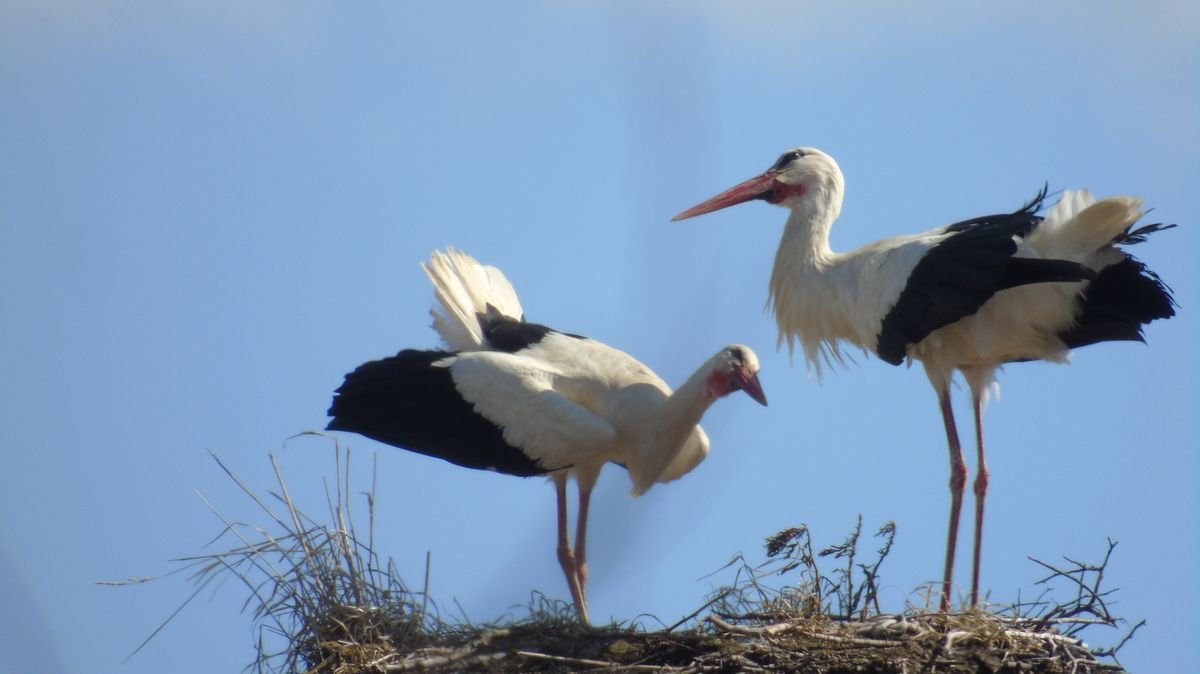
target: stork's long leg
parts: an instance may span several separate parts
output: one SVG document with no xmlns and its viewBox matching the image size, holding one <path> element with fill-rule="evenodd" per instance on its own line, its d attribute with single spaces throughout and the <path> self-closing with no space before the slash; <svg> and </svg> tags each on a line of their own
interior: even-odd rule
<svg viewBox="0 0 1200 674">
<path fill-rule="evenodd" d="M 577 520 L 574 555 L 576 572 L 581 592 L 583 596 L 586 609 L 586 592 L 589 573 L 586 557 L 586 544 L 588 516 L 592 486 L 581 483 L 579 485 L 579 505 Z"/>
<path fill-rule="evenodd" d="M 949 521 L 946 556 L 940 610 L 947 613 L 950 609 L 953 571 L 963 492 L 967 475 L 967 470 L 954 419 L 949 392 L 949 380 L 945 379 L 940 382 L 935 382 L 947 437 L 950 457 L 950 477 L 949 484 L 951 495 L 951 507 Z"/>
<path fill-rule="evenodd" d="M 576 573 L 585 611 L 588 612 L 587 587 L 589 576 L 589 570 L 586 557 L 587 535 L 590 501 L 596 483 L 602 468 L 602 465 L 577 465 L 572 472 L 576 480 L 579 493 L 579 506 L 577 516 L 574 557 Z"/>
<path fill-rule="evenodd" d="M 975 527 L 974 532 L 971 607 L 975 607 L 978 601 L 981 557 L 981 547 L 985 500 L 989 479 L 989 472 L 986 461 L 982 418 L 984 399 L 984 393 L 973 386 L 973 396 L 977 453 L 977 476 L 974 483 L 975 505 Z"/>
<path fill-rule="evenodd" d="M 568 536 L 567 513 L 567 473 L 563 471 L 554 475 L 557 502 L 558 558 L 567 581 L 568 586 L 581 621 L 585 625 L 590 625 L 585 598 L 579 582 L 575 559 Z"/>
</svg>

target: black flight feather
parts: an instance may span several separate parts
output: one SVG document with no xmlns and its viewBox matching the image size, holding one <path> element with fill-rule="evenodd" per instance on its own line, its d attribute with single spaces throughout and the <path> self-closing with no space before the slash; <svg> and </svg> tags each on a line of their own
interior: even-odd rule
<svg viewBox="0 0 1200 674">
<path fill-rule="evenodd" d="M 332 418 L 326 429 L 354 432 L 390 445 L 445 460 L 464 467 L 489 470 L 520 476 L 532 476 L 550 472 L 536 461 L 505 441 L 500 427 L 477 413 L 472 404 L 462 398 L 455 386 L 449 368 L 433 364 L 457 354 L 443 351 L 403 350 L 395 356 L 365 363 L 346 376 L 343 384 L 338 388 L 328 413 Z"/>
<path fill-rule="evenodd" d="M 1114 238 L 1113 244 L 1126 244 L 1130 245 L 1144 243 L 1151 234 L 1176 227 L 1176 224 L 1169 224 L 1156 223 L 1145 225 L 1136 229 L 1132 229 L 1132 227 Z"/>
<path fill-rule="evenodd" d="M 1105 341 L 1144 341 L 1142 327 L 1150 321 L 1174 317 L 1176 304 L 1170 287 L 1165 284 L 1158 275 L 1133 256 L 1126 254 L 1124 259 L 1100 270 L 1096 279 L 1086 287 L 1082 298 L 1076 323 L 1058 335 L 1070 349 Z M 1113 244 L 1142 244 L 1150 235 L 1176 226 L 1157 223 L 1126 231 L 1114 238 Z"/>
<path fill-rule="evenodd" d="M 1093 271 L 1074 262 L 1013 257 L 1018 247 L 1014 237 L 1025 236 L 1043 220 L 1036 214 L 1046 196 L 1047 188 L 1043 186 L 1042 191 L 1014 213 L 983 216 L 950 225 L 943 230 L 951 234 L 929 250 L 913 269 L 902 292 L 883 320 L 876 341 L 876 353 L 884 361 L 898 366 L 905 360 L 909 346 L 918 343 L 934 331 L 973 314 L 997 292 L 1005 289 L 1034 283 L 1079 281 L 1095 278 Z"/>
</svg>

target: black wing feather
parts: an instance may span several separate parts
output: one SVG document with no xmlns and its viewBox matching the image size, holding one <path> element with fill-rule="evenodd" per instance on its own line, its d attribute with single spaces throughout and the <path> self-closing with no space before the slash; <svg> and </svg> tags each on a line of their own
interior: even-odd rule
<svg viewBox="0 0 1200 674">
<path fill-rule="evenodd" d="M 449 368 L 433 366 L 435 362 L 456 355 L 445 351 L 403 350 L 395 356 L 365 363 L 346 376 L 343 384 L 338 388 L 328 413 L 332 418 L 326 429 L 354 432 L 387 444 L 470 468 L 492 470 L 518 476 L 532 476 L 550 472 L 536 461 L 505 441 L 500 427 L 477 413 L 471 403 L 463 399 L 454 385 Z"/>
<path fill-rule="evenodd" d="M 1089 284 L 1082 298 L 1079 315 L 1074 325 L 1058 335 L 1070 349 L 1106 341 L 1144 341 L 1142 327 L 1153 320 L 1171 318 L 1175 313 L 1176 303 L 1171 289 L 1161 278 L 1133 256 L 1127 254 L 1122 261 L 1101 269 L 1095 281 Z M 1150 234 L 1174 227 L 1170 225 L 1153 224 L 1126 232 L 1114 239 L 1114 243 L 1134 244 L 1144 242 Z"/>
<path fill-rule="evenodd" d="M 544 325 L 527 322 L 523 317 L 519 320 L 503 315 L 489 303 L 486 313 L 479 313 L 477 316 L 485 341 L 490 348 L 507 353 L 514 353 L 533 346 L 552 333 L 563 334 L 568 337 L 584 339 L 577 335 L 561 333 Z"/>
<path fill-rule="evenodd" d="M 876 354 L 886 362 L 897 365 L 904 361 L 909 346 L 918 343 L 934 331 L 973 314 L 996 293 L 1005 289 L 1034 283 L 1079 281 L 1095 278 L 1094 272 L 1074 262 L 1013 257 L 1018 248 L 1014 238 L 1026 235 L 1043 220 L 1037 214 L 1046 195 L 1046 186 L 1034 198 L 1014 213 L 983 216 L 950 225 L 943 230 L 951 235 L 929 250 L 914 268 L 900 296 L 884 318 L 876 342 Z"/>
<path fill-rule="evenodd" d="M 1144 243 L 1151 234 L 1176 227 L 1176 224 L 1169 224 L 1155 223 L 1145 225 L 1136 229 L 1128 229 L 1116 237 L 1113 241 L 1114 244 L 1126 244 L 1130 245 Z"/>
</svg>

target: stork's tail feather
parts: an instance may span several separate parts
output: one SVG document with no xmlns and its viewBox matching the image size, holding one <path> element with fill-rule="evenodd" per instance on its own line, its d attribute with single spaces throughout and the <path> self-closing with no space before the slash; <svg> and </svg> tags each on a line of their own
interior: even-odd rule
<svg viewBox="0 0 1200 674">
<path fill-rule="evenodd" d="M 524 312 L 514 289 L 501 270 L 481 263 L 465 253 L 448 248 L 445 252 L 436 251 L 423 267 L 434 286 L 437 304 L 430 312 L 433 319 L 433 326 L 449 349 L 457 351 L 478 350 L 484 346 L 485 340 L 479 317 L 488 315 L 493 311 L 516 320 L 522 320 Z"/>
<path fill-rule="evenodd" d="M 1092 257 L 1126 233 L 1143 214 L 1141 200 L 1135 197 L 1117 196 L 1097 200 L 1088 190 L 1066 190 L 1059 201 L 1047 214 L 1044 220 L 1027 236 L 1027 242 L 1041 257 L 1074 260 L 1093 266 L 1095 261 Z"/>
</svg>

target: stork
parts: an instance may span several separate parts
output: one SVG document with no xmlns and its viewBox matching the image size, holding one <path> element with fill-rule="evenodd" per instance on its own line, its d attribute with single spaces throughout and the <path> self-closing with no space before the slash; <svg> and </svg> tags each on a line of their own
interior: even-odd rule
<svg viewBox="0 0 1200 674">
<path fill-rule="evenodd" d="M 971 606 L 978 603 L 982 530 L 989 475 L 985 457 L 982 415 L 987 393 L 1001 364 L 1030 360 L 1066 361 L 1072 348 L 1105 341 L 1143 339 L 1142 325 L 1175 314 L 1171 291 L 1155 274 L 1119 246 L 1141 242 L 1150 234 L 1175 225 L 1148 225 L 1130 231 L 1142 214 L 1140 199 L 1121 195 L 1098 200 L 1085 190 L 1067 191 L 1044 217 L 1037 215 L 1046 196 L 1046 189 L 1016 212 L 979 217 L 921 233 L 883 239 L 843 254 L 830 249 L 828 232 L 841 211 L 844 178 L 834 158 L 815 148 L 801 147 L 786 151 L 770 169 L 673 217 L 682 220 L 758 198 L 790 210 L 770 280 L 769 295 L 779 331 L 778 346 L 800 343 L 810 369 L 820 375 L 822 365 L 843 364 L 842 343 L 868 350 L 889 364 L 921 360 L 938 399 L 949 447 L 951 504 L 940 608 L 948 612 L 963 490 L 968 473 L 953 416 L 949 392 L 954 370 L 962 372 L 972 395 L 977 452 Z"/>
<path fill-rule="evenodd" d="M 435 287 L 437 304 L 430 314 L 448 350 L 403 350 L 394 356 L 365 363 L 346 376 L 330 406 L 328 429 L 354 432 L 385 443 L 468 467 L 519 476 L 548 475 L 556 488 L 558 558 L 581 623 L 588 624 L 586 533 L 590 496 L 604 463 L 615 462 L 626 468 L 633 484 L 632 496 L 640 496 L 655 484 L 674 481 L 694 469 L 709 453 L 709 438 L 697 423 L 715 400 L 740 389 L 762 405 L 768 404 L 758 378 L 759 364 L 754 351 L 743 345 L 728 345 L 710 358 L 674 393 L 652 370 L 629 355 L 600 342 L 527 322 L 513 287 L 499 269 L 484 265 L 460 251 L 435 252 L 424 268 Z M 574 550 L 568 537 L 567 484 L 569 475 L 577 481 L 578 497 Z"/>
</svg>

